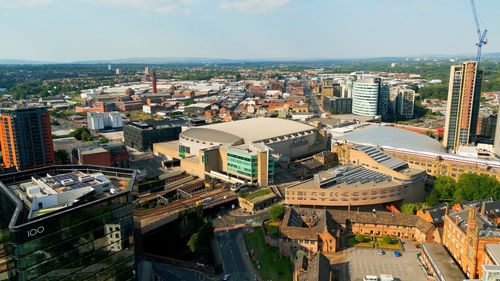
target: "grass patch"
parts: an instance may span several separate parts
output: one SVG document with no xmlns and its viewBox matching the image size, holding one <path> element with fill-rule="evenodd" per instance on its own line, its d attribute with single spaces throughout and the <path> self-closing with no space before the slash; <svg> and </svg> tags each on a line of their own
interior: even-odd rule
<svg viewBox="0 0 500 281">
<path fill-rule="evenodd" d="M 280 258 L 277 248 L 272 247 L 266 244 L 260 226 L 259 228 L 255 228 L 253 232 L 245 233 L 245 240 L 249 249 L 253 256 L 255 256 L 260 266 L 259 272 L 264 280 L 283 281 L 288 281 L 293 279 L 293 266 L 289 258 Z M 253 265 L 256 265 L 255 260 Z"/>
<path fill-rule="evenodd" d="M 400 241 L 396 239 L 393 239 L 393 243 L 384 243 L 383 241 L 383 237 L 376 237 L 376 240 L 375 247 L 372 245 L 374 245 L 373 241 L 364 242 L 360 242 L 356 240 L 355 236 L 351 236 L 346 239 L 346 246 L 349 247 L 355 247 L 376 248 L 380 249 L 397 250 L 402 250 L 402 246 Z"/>
<path fill-rule="evenodd" d="M 256 192 L 252 193 L 240 193 L 240 197 L 242 197 L 248 200 L 251 200 L 258 197 L 267 195 L 271 193 L 272 192 L 271 189 L 267 188 L 269 189 L 262 189 Z"/>
<path fill-rule="evenodd" d="M 270 221 L 266 221 L 264 224 L 264 225 L 266 229 L 266 233 L 271 236 L 274 237 L 279 237 L 279 222 Z"/>
</svg>

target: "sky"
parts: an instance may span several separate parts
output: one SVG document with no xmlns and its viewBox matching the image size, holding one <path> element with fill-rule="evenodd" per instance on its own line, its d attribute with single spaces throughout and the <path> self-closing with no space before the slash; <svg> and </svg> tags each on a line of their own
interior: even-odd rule
<svg viewBox="0 0 500 281">
<path fill-rule="evenodd" d="M 422 56 L 433 54 L 455 55 L 460 54 L 476 54 L 475 43 L 478 39 L 469 0 L 0 0 L 0 59 L 18 59 L 60 62 L 130 58 L 174 57 L 245 59 L 320 59 Z M 483 53 L 500 52 L 500 0 L 475 0 L 482 25 L 488 28 L 488 44 L 483 47 Z"/>
</svg>

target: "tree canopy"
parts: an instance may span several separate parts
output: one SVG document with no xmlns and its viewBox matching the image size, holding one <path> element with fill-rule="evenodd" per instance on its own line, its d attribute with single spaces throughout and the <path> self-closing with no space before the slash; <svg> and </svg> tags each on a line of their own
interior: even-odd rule
<svg viewBox="0 0 500 281">
<path fill-rule="evenodd" d="M 406 203 L 408 204 L 404 204 L 401 208 L 401 212 L 404 213 L 410 214 L 414 214 L 424 206 L 420 203 Z"/>
<path fill-rule="evenodd" d="M 275 221 L 279 221 L 283 216 L 285 211 L 285 207 L 283 205 L 279 204 L 274 204 L 269 210 L 269 214 L 272 220 Z"/>
<path fill-rule="evenodd" d="M 77 139 L 77 140 L 88 141 L 92 141 L 93 139 L 93 138 L 88 129 L 84 127 L 81 127 L 73 131 L 68 135 L 71 137 L 73 137 Z"/>
<path fill-rule="evenodd" d="M 500 182 L 494 177 L 486 175 L 479 175 L 463 173 L 457 181 L 450 177 L 446 176 L 438 176 L 434 182 L 434 186 L 426 201 L 429 206 L 434 206 L 443 203 L 455 204 L 456 203 L 461 203 L 469 201 L 485 199 L 490 197 L 496 200 L 500 200 Z"/>
</svg>

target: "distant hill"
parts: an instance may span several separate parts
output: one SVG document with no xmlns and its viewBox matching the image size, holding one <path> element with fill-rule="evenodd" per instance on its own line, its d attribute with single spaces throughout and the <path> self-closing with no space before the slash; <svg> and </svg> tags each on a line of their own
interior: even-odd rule
<svg viewBox="0 0 500 281">
<path fill-rule="evenodd" d="M 11 59 L 0 59 L 0 64 L 12 65 L 21 64 L 19 65 L 26 64 L 52 64 L 52 62 L 47 62 L 31 60 L 27 60 Z"/>
<path fill-rule="evenodd" d="M 431 55 L 426 55 L 406 57 L 382 57 L 360 58 L 337 59 L 329 58 L 301 58 L 303 59 L 291 58 L 241 59 L 209 58 L 183 57 L 161 57 L 139 58 L 109 59 L 111 60 L 90 60 L 66 62 L 53 62 L 29 60 L 7 59 L 0 59 L 0 64 L 12 65 L 19 64 L 31 64 L 35 65 L 46 64 L 225 64 L 248 63 L 304 63 L 325 62 L 330 63 L 339 62 L 362 61 L 394 61 L 410 59 L 446 59 L 450 58 L 468 59 L 472 59 L 475 54 L 442 55 L 435 54 Z M 484 53 L 482 58 L 500 58 L 500 52 Z"/>
</svg>

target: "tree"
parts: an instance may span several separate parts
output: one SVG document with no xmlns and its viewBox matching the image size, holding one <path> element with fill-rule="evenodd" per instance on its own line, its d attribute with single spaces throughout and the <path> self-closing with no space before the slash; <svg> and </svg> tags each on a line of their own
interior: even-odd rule
<svg viewBox="0 0 500 281">
<path fill-rule="evenodd" d="M 68 152 L 62 149 L 59 149 L 54 152 L 56 160 L 56 162 L 60 162 L 62 164 L 68 164 L 69 162 L 69 156 Z"/>
<path fill-rule="evenodd" d="M 199 230 L 191 236 L 187 244 L 190 249 L 196 256 L 200 262 L 205 263 L 209 263 L 211 259 L 212 254 L 211 249 L 211 240 L 213 236 L 213 227 L 211 223 L 206 220 L 205 219 L 203 224 Z"/>
<path fill-rule="evenodd" d="M 81 135 L 81 140 L 84 141 L 92 141 L 93 139 L 91 135 L 90 134 L 90 133 L 84 131 Z"/>
<path fill-rule="evenodd" d="M 409 204 L 404 204 L 401 208 L 401 212 L 404 213 L 410 214 L 414 214 L 419 210 L 422 208 L 422 204 L 418 203 L 407 203 Z"/>
<path fill-rule="evenodd" d="M 105 137 L 101 137 L 100 139 L 99 137 L 99 142 L 102 144 L 108 143 L 110 141 Z"/>
<path fill-rule="evenodd" d="M 184 106 L 188 106 L 192 104 L 194 104 L 197 102 L 192 99 L 190 99 L 183 102 L 183 104 Z"/>
<path fill-rule="evenodd" d="M 388 235 L 387 235 L 383 237 L 382 242 L 386 244 L 392 244 L 392 238 Z"/>
<path fill-rule="evenodd" d="M 198 233 L 194 233 L 190 238 L 187 244 L 188 246 L 192 252 L 196 252 L 198 250 L 199 244 L 199 235 Z"/>
<path fill-rule="evenodd" d="M 279 221 L 283 216 L 285 211 L 285 207 L 283 205 L 279 204 L 274 204 L 269 210 L 269 214 L 272 220 L 275 221 Z"/>
<path fill-rule="evenodd" d="M 492 198 L 495 200 L 500 200 L 500 182 L 495 177 L 486 175 L 478 175 L 465 173 L 460 176 L 459 181 L 455 181 L 453 178 L 445 176 L 438 176 L 434 183 L 434 187 L 426 200 L 427 204 L 430 206 L 434 206 L 441 203 L 448 203 L 452 204 L 457 203 L 463 203 L 468 201 Z"/>
<path fill-rule="evenodd" d="M 310 102 L 312 101 L 308 98 L 304 101 L 308 104 L 312 103 Z"/>
<path fill-rule="evenodd" d="M 92 140 L 92 135 L 91 137 L 90 132 L 87 128 L 83 127 L 81 127 L 73 131 L 68 135 L 71 137 L 73 137 L 78 140 L 83 140 L 85 141 Z"/>
</svg>

